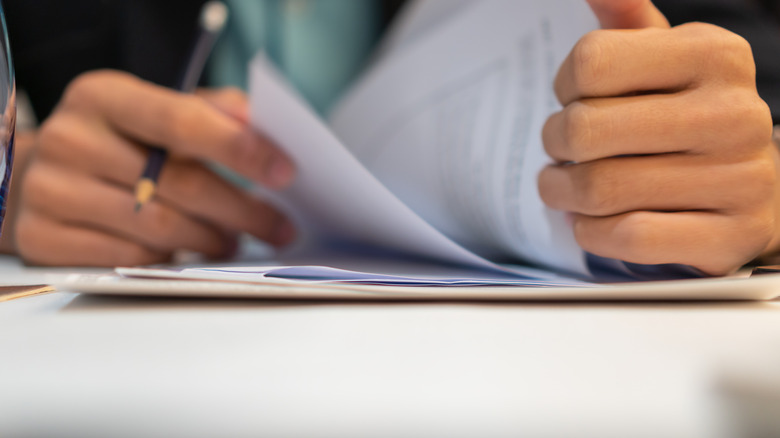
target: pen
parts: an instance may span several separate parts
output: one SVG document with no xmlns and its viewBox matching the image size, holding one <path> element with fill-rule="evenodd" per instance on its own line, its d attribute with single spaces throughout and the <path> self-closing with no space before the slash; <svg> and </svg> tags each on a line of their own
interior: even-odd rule
<svg viewBox="0 0 780 438">
<path fill-rule="evenodd" d="M 180 80 L 177 89 L 182 92 L 189 93 L 193 92 L 196 88 L 206 62 L 217 38 L 226 23 L 228 11 L 224 3 L 212 0 L 205 3 L 201 9 L 199 20 L 198 36 Z M 167 158 L 168 153 L 166 149 L 151 146 L 149 150 L 149 155 L 143 172 L 135 187 L 135 211 L 137 212 L 155 195 L 158 177 Z"/>
</svg>

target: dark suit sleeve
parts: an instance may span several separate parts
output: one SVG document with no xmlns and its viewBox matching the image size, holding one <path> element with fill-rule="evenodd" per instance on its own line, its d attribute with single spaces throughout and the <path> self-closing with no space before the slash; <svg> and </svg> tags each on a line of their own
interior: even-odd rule
<svg viewBox="0 0 780 438">
<path fill-rule="evenodd" d="M 756 79 L 759 94 L 770 106 L 775 124 L 780 123 L 780 22 L 775 14 L 758 3 L 750 0 L 654 0 L 655 5 L 667 16 L 672 25 L 695 21 L 711 23 L 725 28 L 744 37 L 752 45 L 757 71 Z"/>
<path fill-rule="evenodd" d="M 167 86 L 175 84 L 188 55 L 197 27 L 197 17 L 203 0 L 4 0 L 3 5 L 6 13 L 12 54 L 15 64 L 18 85 L 27 91 L 38 119 L 43 120 L 50 114 L 68 83 L 79 74 L 91 70 L 108 68 L 126 71 L 153 82 Z"/>
</svg>

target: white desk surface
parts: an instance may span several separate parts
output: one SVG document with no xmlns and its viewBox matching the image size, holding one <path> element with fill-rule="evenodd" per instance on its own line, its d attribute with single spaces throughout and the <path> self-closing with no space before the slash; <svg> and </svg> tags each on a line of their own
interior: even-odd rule
<svg viewBox="0 0 780 438">
<path fill-rule="evenodd" d="M 494 436 L 565 437 L 724 437 L 721 397 L 714 392 L 726 364 L 740 359 L 768 357 L 780 348 L 780 302 L 731 303 L 579 304 L 369 304 L 118 298 L 57 293 L 0 303 L 0 437 L 153 437 L 257 437 L 490 437 Z"/>
</svg>

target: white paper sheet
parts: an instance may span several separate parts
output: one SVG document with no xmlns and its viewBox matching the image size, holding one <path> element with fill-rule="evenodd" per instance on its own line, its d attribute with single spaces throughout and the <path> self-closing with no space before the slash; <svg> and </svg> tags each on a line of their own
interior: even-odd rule
<svg viewBox="0 0 780 438">
<path fill-rule="evenodd" d="M 391 52 L 408 47 L 416 43 L 426 34 L 435 32 L 439 25 L 443 24 L 460 12 L 465 10 L 470 6 L 474 4 L 474 0 L 414 0 L 407 3 L 394 20 L 387 34 L 383 38 L 379 50 L 380 57 L 388 56 Z"/>
<path fill-rule="evenodd" d="M 665 301 L 714 300 L 768 300 L 777 296 L 780 283 L 780 273 L 748 278 L 727 278 L 642 282 L 601 285 L 594 287 L 558 287 L 474 286 L 452 287 L 426 287 L 296 282 L 292 281 L 253 283 L 245 282 L 126 278 L 116 275 L 75 275 L 54 285 L 58 290 L 96 294 L 117 295 L 228 298 L 302 300 L 386 300 L 503 301 L 536 301 L 661 300 Z"/>
<path fill-rule="evenodd" d="M 308 266 L 304 265 L 286 266 L 254 266 L 218 267 L 207 267 L 176 269 L 136 268 L 117 268 L 116 273 L 127 278 L 155 278 L 185 280 L 202 280 L 255 283 L 294 284 L 361 284 L 397 286 L 494 286 L 551 287 L 581 287 L 596 286 L 595 284 L 566 278 L 552 279 L 539 279 L 515 275 L 501 275 L 482 272 L 449 270 L 445 268 L 433 269 L 421 275 L 388 274 L 335 268 L 328 266 Z"/>
<path fill-rule="evenodd" d="M 441 232 L 467 248 L 487 257 L 513 256 L 569 271 L 586 272 L 584 256 L 577 246 L 563 213 L 545 208 L 538 194 L 536 180 L 540 169 L 549 162 L 541 143 L 541 129 L 548 115 L 559 108 L 551 86 L 558 67 L 580 36 L 597 27 L 596 21 L 584 0 L 486 0 L 458 7 L 445 23 L 438 22 L 435 30 L 416 36 L 408 31 L 401 47 L 389 51 L 371 70 L 333 114 L 332 125 L 337 134 L 364 165 L 403 202 Z"/>
<path fill-rule="evenodd" d="M 350 153 L 333 134 L 284 82 L 264 57 L 260 56 L 253 63 L 250 77 L 252 124 L 282 147 L 297 165 L 298 177 L 292 187 L 283 193 L 284 202 L 301 224 L 300 231 L 305 234 L 303 240 L 330 239 L 343 239 L 395 249 L 447 262 L 495 270 L 495 265 L 465 250 L 432 227 L 400 201 L 368 172 Z"/>
<path fill-rule="evenodd" d="M 581 0 L 486 0 L 465 6 L 412 43 L 387 55 L 357 87 L 332 120 L 351 153 L 285 83 L 261 55 L 253 63 L 250 76 L 252 125 L 279 144 L 296 162 L 299 178 L 282 197 L 307 238 L 343 239 L 390 248 L 446 262 L 486 269 L 504 270 L 481 256 L 520 258 L 568 272 L 587 273 L 582 252 L 576 245 L 562 213 L 545 209 L 536 191 L 536 176 L 547 160 L 540 141 L 541 127 L 548 114 L 557 108 L 551 85 L 558 65 L 579 36 L 595 26 L 595 19 Z"/>
</svg>

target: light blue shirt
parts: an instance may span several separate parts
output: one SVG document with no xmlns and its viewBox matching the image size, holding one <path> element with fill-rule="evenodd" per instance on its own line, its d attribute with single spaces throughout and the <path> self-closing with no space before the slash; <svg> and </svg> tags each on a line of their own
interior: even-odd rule
<svg viewBox="0 0 780 438">
<path fill-rule="evenodd" d="M 373 0 L 225 0 L 230 9 L 230 17 L 225 30 L 216 47 L 209 67 L 212 85 L 221 86 L 231 85 L 247 90 L 247 65 L 259 50 L 264 49 L 280 70 L 317 111 L 324 115 L 361 69 L 378 38 L 381 24 L 380 3 Z"/>
</svg>

